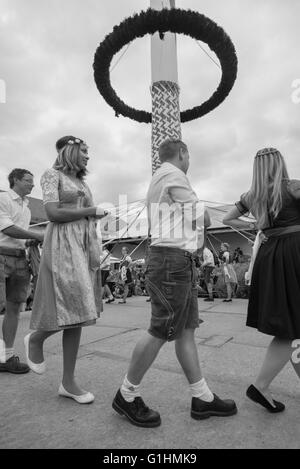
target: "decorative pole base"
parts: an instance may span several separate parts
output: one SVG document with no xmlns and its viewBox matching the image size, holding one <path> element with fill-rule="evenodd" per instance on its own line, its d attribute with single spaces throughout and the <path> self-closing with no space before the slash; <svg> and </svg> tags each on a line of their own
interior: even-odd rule
<svg viewBox="0 0 300 469">
<path fill-rule="evenodd" d="M 161 163 L 159 159 L 158 151 L 160 144 L 168 138 L 177 139 L 181 139 L 181 130 L 180 113 L 179 98 L 180 90 L 178 84 L 168 81 L 161 81 L 153 83 L 151 91 L 152 97 L 152 175 L 160 167 Z"/>
</svg>

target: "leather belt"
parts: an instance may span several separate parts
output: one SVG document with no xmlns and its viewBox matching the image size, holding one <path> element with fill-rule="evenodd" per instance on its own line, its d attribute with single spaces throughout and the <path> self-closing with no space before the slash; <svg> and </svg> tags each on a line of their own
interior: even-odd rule
<svg viewBox="0 0 300 469">
<path fill-rule="evenodd" d="M 13 248 L 0 246 L 0 255 L 10 256 L 15 257 L 25 258 L 26 257 L 26 253 L 25 249 L 23 249 Z"/>
</svg>

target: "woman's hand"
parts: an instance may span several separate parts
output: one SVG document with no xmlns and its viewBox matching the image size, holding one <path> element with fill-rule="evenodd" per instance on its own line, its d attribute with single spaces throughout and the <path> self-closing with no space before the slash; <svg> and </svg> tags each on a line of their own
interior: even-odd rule
<svg viewBox="0 0 300 469">
<path fill-rule="evenodd" d="M 263 233 L 260 234 L 261 244 L 265 244 L 268 240 L 268 237 Z"/>
<path fill-rule="evenodd" d="M 108 215 L 109 215 L 110 212 L 108 210 L 104 209 L 99 205 L 97 206 L 96 207 L 96 217 L 97 219 L 101 219 Z"/>
</svg>

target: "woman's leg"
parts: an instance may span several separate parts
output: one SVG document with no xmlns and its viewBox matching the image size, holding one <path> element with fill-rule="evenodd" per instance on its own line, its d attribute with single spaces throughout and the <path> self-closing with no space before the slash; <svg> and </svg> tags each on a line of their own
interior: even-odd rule
<svg viewBox="0 0 300 469">
<path fill-rule="evenodd" d="M 29 343 L 29 358 L 33 363 L 38 364 L 42 363 L 44 361 L 43 346 L 45 340 L 52 335 L 60 331 L 37 331 L 32 333 L 31 332 Z"/>
<path fill-rule="evenodd" d="M 129 287 L 128 284 L 125 284 L 124 287 L 124 291 L 122 297 L 122 302 L 125 303 L 126 303 L 126 299 L 128 295 L 129 291 Z"/>
<path fill-rule="evenodd" d="M 111 292 L 110 288 L 108 284 L 105 284 L 104 286 L 104 290 L 108 298 L 111 299 L 113 298 L 113 296 Z"/>
<path fill-rule="evenodd" d="M 291 358 L 293 351 L 292 345 L 292 341 L 278 338 L 275 337 L 271 342 L 267 350 L 263 364 L 255 383 L 255 387 L 261 391 L 268 400 L 272 402 L 272 397 L 268 389 L 271 383 Z"/>
<path fill-rule="evenodd" d="M 63 386 L 68 392 L 76 395 L 80 395 L 85 392 L 76 384 L 74 374 L 78 351 L 80 343 L 81 333 L 82 327 L 77 328 L 65 329 L 63 333 L 63 377 L 62 382 Z"/>
<path fill-rule="evenodd" d="M 232 290 L 230 282 L 226 282 L 227 296 L 227 300 L 231 299 L 232 295 Z"/>
</svg>

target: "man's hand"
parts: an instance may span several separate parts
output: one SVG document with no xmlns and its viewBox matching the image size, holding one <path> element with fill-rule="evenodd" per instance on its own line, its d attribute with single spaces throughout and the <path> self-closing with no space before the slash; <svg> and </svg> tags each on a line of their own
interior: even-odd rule
<svg viewBox="0 0 300 469">
<path fill-rule="evenodd" d="M 29 239 L 25 241 L 25 247 L 27 248 L 37 246 L 40 244 L 40 241 L 36 239 Z"/>
<path fill-rule="evenodd" d="M 40 243 L 43 243 L 44 239 L 44 235 L 41 233 L 36 233 L 35 240 L 36 240 Z"/>
</svg>

